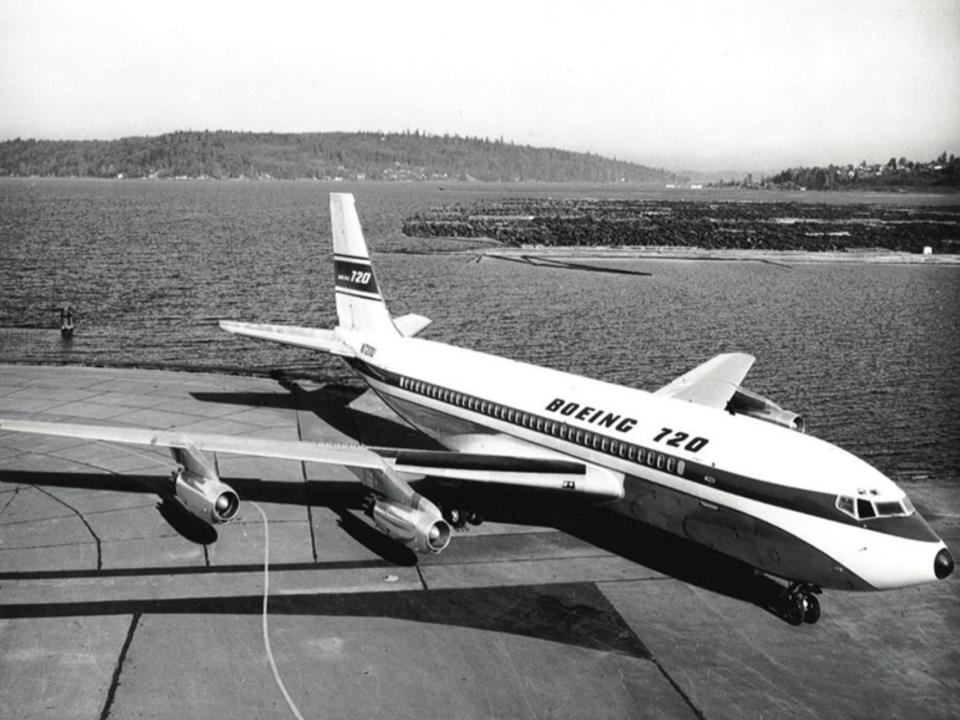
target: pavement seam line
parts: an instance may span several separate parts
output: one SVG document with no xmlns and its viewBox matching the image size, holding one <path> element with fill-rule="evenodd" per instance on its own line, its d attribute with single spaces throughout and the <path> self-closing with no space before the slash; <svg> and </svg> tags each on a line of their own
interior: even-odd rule
<svg viewBox="0 0 960 720">
<path fill-rule="evenodd" d="M 309 481 L 306 470 L 306 466 L 304 461 L 300 461 L 301 476 L 304 482 L 304 489 L 307 502 L 305 502 L 311 543 L 312 553 L 314 562 L 318 562 L 318 556 L 315 533 L 313 522 L 312 506 L 308 500 L 309 496 L 306 491 L 308 486 Z M 296 393 L 291 393 L 294 401 L 294 411 L 296 420 L 298 440 L 303 441 L 302 427 L 300 417 L 301 407 L 299 397 Z"/>
<path fill-rule="evenodd" d="M 9 506 L 17 496 L 20 490 L 20 487 L 15 487 L 9 498 L 0 510 L 0 516 L 2 516 Z"/>
<path fill-rule="evenodd" d="M 705 720 L 705 717 L 698 707 L 694 704 L 688 695 L 672 677 L 654 655 L 650 651 L 650 659 L 661 673 L 683 700 L 693 713 L 698 720 Z"/>
<path fill-rule="evenodd" d="M 105 720 L 109 717 L 118 687 L 124 663 L 140 620 L 142 616 L 142 612 L 136 612 L 132 616 L 125 640 L 123 644 L 115 667 L 105 703 L 100 716 L 100 720 Z"/>
<path fill-rule="evenodd" d="M 75 513 L 87 529 L 93 538 L 96 544 L 97 554 L 97 570 L 102 570 L 102 551 L 101 540 L 85 517 L 81 512 L 65 501 L 52 493 L 36 485 L 30 485 L 36 490 L 46 495 L 55 501 L 60 503 Z"/>
</svg>

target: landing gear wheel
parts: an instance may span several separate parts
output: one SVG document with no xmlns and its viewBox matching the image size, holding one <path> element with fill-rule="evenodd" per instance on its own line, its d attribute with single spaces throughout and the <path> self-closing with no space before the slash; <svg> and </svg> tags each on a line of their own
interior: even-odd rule
<svg viewBox="0 0 960 720">
<path fill-rule="evenodd" d="M 450 524 L 454 528 L 458 530 L 463 530 L 470 520 L 470 513 L 463 511 L 458 508 L 453 507 L 453 508 L 444 509 L 443 514 L 445 518 Z"/>
<path fill-rule="evenodd" d="M 779 602 L 779 608 L 781 615 L 790 623 L 798 626 L 804 623 L 813 624 L 819 620 L 821 613 L 820 603 L 816 596 L 821 592 L 819 588 L 811 584 L 793 583 L 782 592 Z"/>
<path fill-rule="evenodd" d="M 797 594 L 787 598 L 786 611 L 786 618 L 790 624 L 797 626 L 802 625 L 804 621 L 806 612 L 806 606 L 803 594 Z"/>
<path fill-rule="evenodd" d="M 479 526 L 483 521 L 483 517 L 475 510 L 470 510 L 465 513 L 466 521 L 470 524 L 475 526 Z"/>
<path fill-rule="evenodd" d="M 803 596 L 806 607 L 803 616 L 803 621 L 809 624 L 814 624 L 819 620 L 821 612 L 819 600 L 812 593 L 808 593 Z"/>
</svg>

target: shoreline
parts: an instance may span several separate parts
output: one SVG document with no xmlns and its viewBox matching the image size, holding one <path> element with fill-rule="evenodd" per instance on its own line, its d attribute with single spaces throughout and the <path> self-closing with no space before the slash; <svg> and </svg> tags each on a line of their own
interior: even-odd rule
<svg viewBox="0 0 960 720">
<path fill-rule="evenodd" d="M 848 263 L 917 265 L 960 266 L 960 255 L 953 254 L 927 255 L 882 249 L 872 250 L 837 251 L 770 250 L 748 249 L 712 249 L 678 246 L 628 246 L 620 248 L 583 246 L 555 247 L 536 246 L 532 247 L 506 247 L 454 250 L 448 254 L 454 254 L 495 258 L 501 256 L 517 259 L 527 256 L 542 258 L 625 260 L 719 261 L 764 262 L 780 265 L 807 263 Z"/>
</svg>

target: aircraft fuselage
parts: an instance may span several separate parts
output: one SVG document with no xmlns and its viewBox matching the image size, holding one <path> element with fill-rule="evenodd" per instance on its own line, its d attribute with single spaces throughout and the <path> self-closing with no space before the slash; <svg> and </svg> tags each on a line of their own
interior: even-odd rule
<svg viewBox="0 0 960 720">
<path fill-rule="evenodd" d="M 363 351 L 349 363 L 399 415 L 450 449 L 465 452 L 490 452 L 490 443 L 510 442 L 516 454 L 574 457 L 606 471 L 620 487 L 619 498 L 608 504 L 611 509 L 717 550 L 777 576 L 822 587 L 852 590 L 885 589 L 936 579 L 935 557 L 945 546 L 891 480 L 851 454 L 815 437 L 753 418 L 482 353 L 415 338 L 352 338 L 346 333 L 340 336 Z M 841 497 L 864 501 L 874 508 L 886 505 L 888 512 L 871 518 L 857 518 L 837 507 Z"/>
</svg>

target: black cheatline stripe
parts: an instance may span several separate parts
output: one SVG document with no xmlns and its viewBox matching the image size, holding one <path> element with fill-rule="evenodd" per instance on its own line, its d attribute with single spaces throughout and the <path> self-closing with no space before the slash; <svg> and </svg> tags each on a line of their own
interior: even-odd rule
<svg viewBox="0 0 960 720">
<path fill-rule="evenodd" d="M 382 296 L 378 293 L 361 294 L 361 293 L 335 286 L 335 292 L 345 294 L 362 299 L 378 302 L 382 302 Z"/>
<path fill-rule="evenodd" d="M 416 395 L 422 395 L 440 403 L 461 407 L 440 397 L 425 394 L 412 388 L 411 383 L 421 383 L 440 392 L 487 403 L 491 407 L 513 410 L 515 417 L 524 416 L 531 419 L 531 426 L 498 419 L 576 446 L 601 452 L 611 457 L 686 479 L 731 495 L 814 516 L 842 524 L 860 527 L 908 539 L 934 542 L 937 537 L 922 518 L 915 514 L 904 517 L 887 517 L 863 521 L 847 516 L 835 507 L 837 495 L 781 485 L 740 475 L 674 456 L 588 430 L 566 426 L 582 433 L 589 443 L 579 444 L 535 427 L 539 420 L 546 429 L 560 422 L 554 419 L 515 409 L 500 404 L 382 369 L 356 358 L 351 358 L 348 363 L 360 373 Z M 635 448 L 643 453 L 644 458 L 655 457 L 653 465 L 624 457 L 611 449 L 622 445 Z M 593 438 L 598 436 L 610 440 L 607 450 L 592 447 Z M 679 462 L 684 462 L 683 473 L 666 471 L 665 467 L 672 458 L 675 468 Z M 477 410 L 463 409 L 487 417 L 491 416 Z M 401 380 L 407 381 L 407 387 L 401 386 Z M 660 458 L 664 464 L 658 466 Z"/>
<path fill-rule="evenodd" d="M 362 263 L 370 264 L 371 262 L 370 258 L 362 256 L 357 256 L 341 253 L 334 253 L 334 260 L 341 259 L 351 261 L 364 262 Z"/>
</svg>

